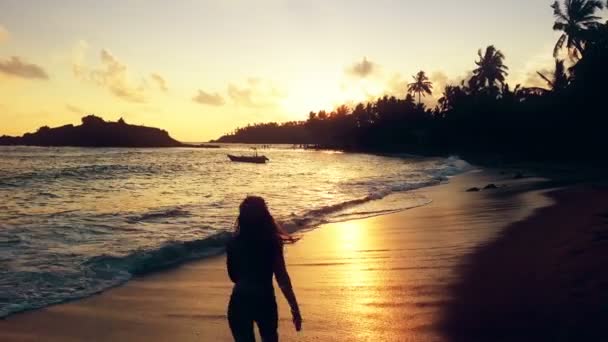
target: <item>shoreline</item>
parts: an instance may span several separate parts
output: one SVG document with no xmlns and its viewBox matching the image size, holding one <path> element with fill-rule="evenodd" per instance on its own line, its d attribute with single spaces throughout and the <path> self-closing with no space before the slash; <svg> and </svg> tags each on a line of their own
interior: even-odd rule
<svg viewBox="0 0 608 342">
<path fill-rule="evenodd" d="M 398 329 L 414 340 L 444 340 L 437 328 L 438 317 L 449 301 L 450 291 L 447 285 L 456 283 L 459 262 L 486 241 L 492 241 L 508 226 L 531 215 L 535 208 L 551 204 L 533 180 L 515 181 L 503 178 L 508 187 L 479 193 L 465 193 L 465 188 L 471 185 L 482 186 L 501 177 L 495 173 L 473 171 L 453 178 L 449 183 L 416 190 L 414 192 L 430 195 L 434 202 L 420 208 L 354 221 L 328 224 L 304 233 L 301 241 L 287 249 L 287 260 L 303 310 L 305 322 L 303 333 L 298 335 L 298 340 L 316 340 L 339 341 L 341 337 L 364 333 L 371 340 L 381 327 L 375 325 L 387 319 L 382 312 L 408 314 L 418 324 L 404 321 Z M 225 307 L 231 286 L 225 274 L 222 255 L 185 264 L 175 269 L 135 278 L 127 283 L 94 296 L 37 310 L 10 315 L 0 322 L 0 338 L 11 340 L 27 340 L 41 338 L 48 340 L 161 340 L 170 336 L 179 336 L 180 340 L 231 340 L 225 319 Z M 474 234 L 462 241 L 462 250 L 446 248 L 452 255 L 448 257 L 429 257 L 436 248 L 445 248 L 442 244 L 429 248 L 437 242 L 431 236 L 424 237 L 421 243 L 426 252 L 419 255 L 414 247 L 410 253 L 423 264 L 430 262 L 431 266 L 411 265 L 409 260 L 400 260 L 401 247 L 398 243 L 411 244 L 411 240 L 398 238 L 404 228 L 413 236 L 420 236 L 419 227 L 440 226 L 437 235 L 451 235 L 454 227 L 465 230 L 455 235 Z M 345 249 L 354 243 L 368 243 L 363 241 L 340 241 L 355 230 L 379 246 L 355 252 Z M 280 329 L 282 337 L 294 338 L 284 301 L 280 298 L 279 306 L 281 314 Z M 354 307 L 345 297 L 357 303 L 362 298 L 352 297 L 356 290 L 365 292 L 369 288 L 373 288 L 379 303 L 360 303 Z M 402 280 L 422 276 L 433 284 L 429 289 L 398 285 Z M 374 283 L 374 277 L 352 279 L 353 274 L 377 273 L 376 269 L 384 271 L 376 275 L 388 274 L 391 285 Z M 415 303 L 392 303 L 390 297 L 405 295 L 419 298 Z M 455 206 L 452 201 L 465 198 L 465 203 L 487 206 L 488 212 L 479 207 Z M 352 315 L 343 327 L 327 320 L 325 315 L 334 316 L 336 321 Z M 76 331 L 64 331 L 72 321 L 78 322 Z M 400 340 L 390 328 L 390 335 L 382 335 L 388 340 Z M 371 324 L 362 331 L 361 321 Z M 327 294 L 335 296 L 333 303 Z M 376 258 L 386 261 L 377 264 Z"/>
</svg>

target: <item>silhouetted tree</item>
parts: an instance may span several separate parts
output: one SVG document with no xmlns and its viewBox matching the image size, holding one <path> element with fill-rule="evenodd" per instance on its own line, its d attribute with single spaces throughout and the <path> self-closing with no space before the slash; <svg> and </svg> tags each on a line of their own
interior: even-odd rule
<svg viewBox="0 0 608 342">
<path fill-rule="evenodd" d="M 595 15 L 597 11 L 603 8 L 603 3 L 598 0 L 565 0 L 563 9 L 559 0 L 554 2 L 552 6 L 556 20 L 553 30 L 563 32 L 556 44 L 554 50 L 554 57 L 558 56 L 560 51 L 565 47 L 568 51 L 569 56 L 573 59 L 578 59 L 584 52 L 584 47 L 585 43 L 583 37 L 582 32 L 597 25 L 601 17 Z"/>
<path fill-rule="evenodd" d="M 336 109 L 336 115 L 339 116 L 345 116 L 349 114 L 350 113 L 350 109 L 349 107 L 345 105 L 342 105 L 337 108 Z"/>
<path fill-rule="evenodd" d="M 481 48 L 478 52 L 479 60 L 475 62 L 477 68 L 473 70 L 473 77 L 471 78 L 469 83 L 471 87 L 477 90 L 488 89 L 493 90 L 498 89 L 497 84 L 502 86 L 505 82 L 505 79 L 508 74 L 508 67 L 504 63 L 505 56 L 501 51 L 496 49 L 493 45 L 486 47 L 485 53 L 482 53 Z"/>
<path fill-rule="evenodd" d="M 451 110 L 457 107 L 458 101 L 467 95 L 464 89 L 464 85 L 462 86 L 457 86 L 447 85 L 444 90 L 443 95 L 438 101 L 438 104 L 442 112 L 446 112 Z"/>
<path fill-rule="evenodd" d="M 414 98 L 411 94 L 407 94 L 403 105 L 405 111 L 409 112 L 413 112 L 416 107 L 416 104 Z"/>
<path fill-rule="evenodd" d="M 566 89 L 569 84 L 569 77 L 565 65 L 564 60 L 556 59 L 555 62 L 555 68 L 552 76 L 547 76 L 540 72 L 536 72 L 542 79 L 546 81 L 550 90 L 555 91 L 560 91 Z"/>
<path fill-rule="evenodd" d="M 431 82 L 429 80 L 424 71 L 419 71 L 413 78 L 415 82 L 408 84 L 408 93 L 413 94 L 418 94 L 418 102 L 421 103 L 421 96 L 431 95 L 433 87 Z"/>
<path fill-rule="evenodd" d="M 97 125 L 101 125 L 105 123 L 105 121 L 101 118 L 97 116 L 90 114 L 92 115 L 88 115 L 82 118 L 81 119 L 83 125 L 89 125 L 93 126 Z"/>
</svg>

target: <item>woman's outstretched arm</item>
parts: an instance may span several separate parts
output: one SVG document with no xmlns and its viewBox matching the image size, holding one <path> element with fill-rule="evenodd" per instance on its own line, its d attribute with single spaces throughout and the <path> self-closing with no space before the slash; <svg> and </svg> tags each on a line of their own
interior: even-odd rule
<svg viewBox="0 0 608 342">
<path fill-rule="evenodd" d="M 274 266 L 274 273 L 278 284 L 283 294 L 288 302 L 290 306 L 294 325 L 297 331 L 300 331 L 301 329 L 302 320 L 297 300 L 294 292 L 292 286 L 290 278 L 286 268 L 283 251 L 283 247 L 281 245 L 278 249 L 278 254 L 275 259 Z"/>
</svg>

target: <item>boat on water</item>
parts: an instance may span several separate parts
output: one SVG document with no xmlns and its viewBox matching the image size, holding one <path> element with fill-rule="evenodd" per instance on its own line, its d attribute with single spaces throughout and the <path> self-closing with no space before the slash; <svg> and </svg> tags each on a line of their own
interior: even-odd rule
<svg viewBox="0 0 608 342">
<path fill-rule="evenodd" d="M 239 156 L 228 154 L 228 158 L 233 162 L 239 162 L 250 163 L 263 164 L 270 160 L 266 156 L 262 155 L 258 155 L 257 151 L 258 150 L 254 149 L 254 154 L 251 156 L 242 156 L 244 155 Z"/>
<path fill-rule="evenodd" d="M 263 155 L 259 156 L 239 156 L 231 155 L 229 154 L 228 156 L 230 160 L 234 162 L 239 162 L 252 163 L 263 164 L 270 160 L 269 159 Z"/>
</svg>

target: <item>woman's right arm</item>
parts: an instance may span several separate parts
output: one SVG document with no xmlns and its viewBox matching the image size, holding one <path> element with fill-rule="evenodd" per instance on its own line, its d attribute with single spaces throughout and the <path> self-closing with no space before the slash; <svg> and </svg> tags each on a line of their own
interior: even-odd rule
<svg viewBox="0 0 608 342">
<path fill-rule="evenodd" d="M 278 254 L 275 259 L 274 266 L 274 273 L 278 284 L 282 292 L 290 306 L 293 319 L 294 325 L 297 331 L 301 330 L 302 319 L 301 316 L 298 303 L 294 292 L 292 286 L 290 278 L 286 268 L 282 245 L 278 249 Z"/>
</svg>

